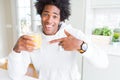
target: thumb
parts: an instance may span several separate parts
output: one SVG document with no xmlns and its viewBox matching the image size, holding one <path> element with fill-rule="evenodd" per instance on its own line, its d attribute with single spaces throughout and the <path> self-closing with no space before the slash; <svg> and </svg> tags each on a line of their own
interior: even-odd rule
<svg viewBox="0 0 120 80">
<path fill-rule="evenodd" d="M 65 30 L 64 29 L 64 33 L 65 33 L 67 37 L 72 36 L 70 33 Z"/>
</svg>

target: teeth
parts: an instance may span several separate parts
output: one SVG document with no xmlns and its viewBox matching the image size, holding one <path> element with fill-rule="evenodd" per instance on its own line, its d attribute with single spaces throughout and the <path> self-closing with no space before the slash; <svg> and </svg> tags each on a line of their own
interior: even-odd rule
<svg viewBox="0 0 120 80">
<path fill-rule="evenodd" d="M 45 25 L 48 26 L 53 26 L 51 25 Z"/>
<path fill-rule="evenodd" d="M 49 28 L 49 27 L 53 27 L 51 26 L 45 26 Z"/>
</svg>

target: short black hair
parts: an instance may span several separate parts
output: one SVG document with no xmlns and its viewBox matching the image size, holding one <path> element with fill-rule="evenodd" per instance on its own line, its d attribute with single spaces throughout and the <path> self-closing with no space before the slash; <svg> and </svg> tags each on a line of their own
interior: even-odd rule
<svg viewBox="0 0 120 80">
<path fill-rule="evenodd" d="M 60 21 L 65 21 L 65 19 L 68 19 L 71 14 L 70 11 L 70 4 L 69 0 L 37 0 L 37 2 L 35 4 L 36 9 L 38 14 L 41 15 L 45 6 L 48 5 L 54 5 L 60 9 Z"/>
</svg>

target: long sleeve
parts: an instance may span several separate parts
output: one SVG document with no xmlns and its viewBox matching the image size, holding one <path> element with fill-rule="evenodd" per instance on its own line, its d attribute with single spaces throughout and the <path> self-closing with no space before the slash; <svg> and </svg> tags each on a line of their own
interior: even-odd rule
<svg viewBox="0 0 120 80">
<path fill-rule="evenodd" d="M 8 59 L 8 71 L 9 75 L 12 80 L 24 80 L 24 77 L 27 70 L 27 68 L 30 62 L 29 54 L 24 52 L 18 53 L 16 53 L 13 51 L 9 54 Z"/>
<path fill-rule="evenodd" d="M 88 44 L 88 48 L 86 52 L 81 55 L 88 59 L 88 61 L 89 61 L 94 65 L 97 67 L 101 68 L 105 68 L 108 67 L 109 62 L 108 59 L 107 52 L 106 52 L 100 48 L 100 47 L 95 45 L 94 42 L 91 41 L 91 39 L 90 35 L 86 35 L 79 30 L 77 29 L 72 28 L 70 25 L 65 29 L 72 34 L 74 36 L 79 39 L 84 41 Z"/>
<path fill-rule="evenodd" d="M 95 44 L 95 43 L 91 41 L 91 39 L 90 35 L 88 35 L 80 34 L 83 35 L 84 38 L 82 39 L 88 44 L 88 48 L 86 52 L 82 54 L 84 57 L 88 59 L 88 61 L 89 61 L 95 66 L 99 68 L 107 68 L 109 63 L 108 58 L 107 52 L 106 52 L 101 48 Z"/>
<path fill-rule="evenodd" d="M 88 61 L 89 61 L 94 65 L 97 67 L 102 68 L 107 68 L 109 63 L 108 59 L 107 52 L 106 53 L 103 49 L 102 51 L 102 47 L 101 49 L 100 47 L 95 45 L 93 41 L 93 44 L 92 42 L 88 42 L 88 49 L 83 55 L 84 57 L 88 59 Z"/>
</svg>

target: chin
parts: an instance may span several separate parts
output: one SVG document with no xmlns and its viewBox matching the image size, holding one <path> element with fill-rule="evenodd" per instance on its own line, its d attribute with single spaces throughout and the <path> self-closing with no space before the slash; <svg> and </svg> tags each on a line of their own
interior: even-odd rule
<svg viewBox="0 0 120 80">
<path fill-rule="evenodd" d="M 53 33 L 49 32 L 45 32 L 46 35 L 55 35 Z"/>
</svg>

